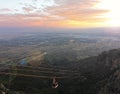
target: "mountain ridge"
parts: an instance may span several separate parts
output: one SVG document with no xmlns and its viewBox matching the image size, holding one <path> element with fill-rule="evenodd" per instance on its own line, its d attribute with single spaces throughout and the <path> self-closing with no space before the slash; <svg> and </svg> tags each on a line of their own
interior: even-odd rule
<svg viewBox="0 0 120 94">
<path fill-rule="evenodd" d="M 112 49 L 114 50 L 106 51 L 102 52 L 101 54 L 97 56 L 91 57 L 75 62 L 75 64 L 70 64 L 68 67 L 75 70 L 79 71 L 80 75 L 72 75 L 68 78 L 66 79 L 58 79 L 59 83 L 59 88 L 55 89 L 52 89 L 51 86 L 52 82 L 49 78 L 49 80 L 43 79 L 28 78 L 20 77 L 16 77 L 12 82 L 10 89 L 10 91 L 15 91 L 18 93 L 13 92 L 8 94 L 21 94 L 20 92 L 22 91 L 22 94 L 116 94 L 120 94 L 120 49 Z"/>
</svg>

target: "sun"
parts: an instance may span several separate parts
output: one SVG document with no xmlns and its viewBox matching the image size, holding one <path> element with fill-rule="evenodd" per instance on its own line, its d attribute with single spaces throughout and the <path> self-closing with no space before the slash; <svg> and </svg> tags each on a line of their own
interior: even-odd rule
<svg viewBox="0 0 120 94">
<path fill-rule="evenodd" d="M 109 26 L 114 26 L 112 27 L 116 26 L 120 26 L 120 9 L 119 11 L 120 7 L 120 0 L 98 0 L 101 2 L 96 6 L 99 8 L 108 10 L 109 12 L 103 15 L 107 20 L 106 20 L 105 24 Z"/>
</svg>

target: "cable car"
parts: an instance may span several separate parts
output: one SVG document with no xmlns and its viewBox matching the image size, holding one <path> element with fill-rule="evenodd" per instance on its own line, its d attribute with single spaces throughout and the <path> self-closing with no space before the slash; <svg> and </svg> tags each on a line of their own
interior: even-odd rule
<svg viewBox="0 0 120 94">
<path fill-rule="evenodd" d="M 52 88 L 57 88 L 59 86 L 57 81 L 56 80 L 55 76 L 54 78 L 53 76 L 53 81 Z"/>
</svg>

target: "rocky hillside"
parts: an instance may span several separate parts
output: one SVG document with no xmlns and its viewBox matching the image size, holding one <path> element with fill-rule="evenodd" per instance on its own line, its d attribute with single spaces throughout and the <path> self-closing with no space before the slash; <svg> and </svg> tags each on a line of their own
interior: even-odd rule
<svg viewBox="0 0 120 94">
<path fill-rule="evenodd" d="M 99 60 L 101 60 L 101 62 L 104 62 L 105 66 L 110 68 L 111 73 L 112 72 L 108 79 L 107 78 L 105 85 L 103 87 L 102 86 L 100 91 L 99 94 L 120 94 L 120 49 L 116 49 L 118 50 L 112 50 L 108 52 L 103 52 L 105 53 L 101 54 Z"/>
<path fill-rule="evenodd" d="M 71 65 L 68 65 L 68 67 L 73 69 L 79 72 L 80 73 L 76 75 L 72 75 L 67 78 L 63 79 L 58 79 L 59 83 L 59 88 L 55 89 L 52 89 L 51 86 L 52 81 L 49 79 L 40 79 L 21 77 L 17 77 L 13 80 L 11 85 L 9 87 L 10 91 L 15 91 L 19 94 L 18 92 L 24 92 L 20 94 L 120 94 L 120 49 L 115 49 L 113 50 L 101 53 L 99 56 L 92 57 L 81 60 L 78 61 Z M 6 83 L 6 87 L 8 86 Z"/>
</svg>

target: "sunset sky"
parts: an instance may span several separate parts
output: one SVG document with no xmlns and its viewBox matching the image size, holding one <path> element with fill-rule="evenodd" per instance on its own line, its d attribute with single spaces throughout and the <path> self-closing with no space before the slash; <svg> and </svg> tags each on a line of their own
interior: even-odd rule
<svg viewBox="0 0 120 94">
<path fill-rule="evenodd" d="M 51 27 L 74 28 L 95 27 L 109 27 L 120 26 L 120 5 L 120 0 L 0 0 L 0 27 Z"/>
</svg>

